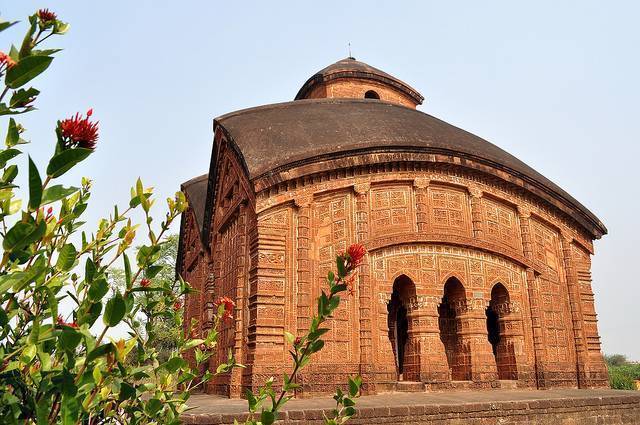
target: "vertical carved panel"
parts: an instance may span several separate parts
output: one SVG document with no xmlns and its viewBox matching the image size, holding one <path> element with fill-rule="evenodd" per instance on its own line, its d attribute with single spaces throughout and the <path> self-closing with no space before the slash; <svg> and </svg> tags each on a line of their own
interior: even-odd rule
<svg viewBox="0 0 640 425">
<path fill-rule="evenodd" d="M 539 277 L 542 326 L 544 332 L 546 368 L 554 373 L 548 377 L 556 381 L 558 385 L 575 385 L 575 347 L 572 340 L 573 332 L 568 297 L 560 248 L 560 238 L 559 233 L 537 220 L 532 220 L 534 258 L 539 265 L 545 268 L 545 273 Z M 569 370 L 573 370 L 573 375 L 568 374 Z"/>
<path fill-rule="evenodd" d="M 432 230 L 461 235 L 469 236 L 471 232 L 471 222 L 468 204 L 468 196 L 466 192 L 458 189 L 441 186 L 430 185 L 428 190 L 429 196 L 430 219 Z"/>
<path fill-rule="evenodd" d="M 428 180 L 419 178 L 414 181 L 414 191 L 416 202 L 416 215 L 417 229 L 419 233 L 427 233 L 429 219 L 428 200 Z"/>
<path fill-rule="evenodd" d="M 311 261 L 310 257 L 311 227 L 310 207 L 311 199 L 308 197 L 295 201 L 298 207 L 297 216 L 298 223 L 297 234 L 297 321 L 297 335 L 302 336 L 309 327 L 313 311 L 313 303 L 311 297 Z"/>
<path fill-rule="evenodd" d="M 351 223 L 352 223 L 351 198 L 351 193 L 341 193 L 319 199 L 313 203 L 313 215 L 315 235 L 315 257 L 318 261 L 317 265 L 316 284 L 313 289 L 313 300 L 318 297 L 322 288 L 327 288 L 326 277 L 328 272 L 334 269 L 336 255 L 345 252 L 347 247 L 353 239 Z M 325 362 L 335 361 L 350 362 L 354 361 L 354 343 L 351 333 L 344 330 L 350 329 L 350 314 L 353 301 L 348 297 L 343 297 L 339 307 L 335 311 L 333 319 L 328 323 L 332 330 L 326 334 L 326 344 L 325 349 L 318 353 L 320 361 Z"/>
<path fill-rule="evenodd" d="M 373 363 L 372 330 L 372 292 L 370 274 L 370 265 L 368 256 L 366 256 L 363 263 L 358 270 L 358 294 L 360 325 L 360 354 L 361 374 L 366 374 L 370 378 L 372 377 L 368 373 Z M 354 188 L 356 200 L 355 216 L 356 218 L 356 240 L 361 243 L 368 240 L 370 232 L 369 225 L 369 209 L 370 190 L 369 183 L 357 184 Z"/>
</svg>

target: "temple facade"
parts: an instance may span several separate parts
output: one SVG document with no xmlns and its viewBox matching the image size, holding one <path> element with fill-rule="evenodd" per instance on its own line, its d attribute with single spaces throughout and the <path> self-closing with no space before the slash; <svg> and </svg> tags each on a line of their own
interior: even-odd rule
<svg viewBox="0 0 640 425">
<path fill-rule="evenodd" d="M 331 393 L 351 375 L 361 374 L 367 394 L 393 390 L 516 387 L 608 387 L 608 378 L 600 347 L 590 273 L 594 241 L 608 232 L 599 219 L 565 191 L 516 158 L 491 143 L 416 109 L 423 101 L 422 95 L 399 79 L 350 57 L 327 67 L 307 80 L 293 101 L 231 112 L 214 120 L 214 139 L 209 173 L 182 184 L 190 205 L 182 219 L 177 272 L 198 290 L 185 301 L 186 320 L 196 319 L 199 332 L 210 328 L 215 299 L 225 295 L 236 301 L 235 315 L 221 329 L 218 357 L 212 360 L 211 368 L 231 350 L 246 367 L 215 378 L 206 391 L 240 398 L 244 388 L 257 388 L 272 375 L 278 380 L 291 364 L 283 331 L 302 336 L 308 328 L 328 270 L 335 268 L 335 256 L 357 241 L 369 251 L 355 279 L 353 295 L 343 297 L 339 308 L 329 323 L 325 347 L 298 376 L 302 395 Z"/>
</svg>

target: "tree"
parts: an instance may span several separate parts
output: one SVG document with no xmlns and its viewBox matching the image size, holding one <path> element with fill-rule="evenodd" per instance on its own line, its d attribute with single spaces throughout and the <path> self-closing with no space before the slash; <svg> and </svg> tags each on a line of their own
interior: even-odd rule
<svg viewBox="0 0 640 425">
<path fill-rule="evenodd" d="M 619 354 L 611 354 L 609 355 L 605 355 L 604 358 L 605 361 L 608 366 L 619 366 L 623 365 L 627 363 L 627 359 L 625 355 Z"/>
</svg>

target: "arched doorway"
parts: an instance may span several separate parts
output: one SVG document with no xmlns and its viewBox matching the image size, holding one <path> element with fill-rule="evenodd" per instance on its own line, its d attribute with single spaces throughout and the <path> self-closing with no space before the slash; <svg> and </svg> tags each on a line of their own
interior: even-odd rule
<svg viewBox="0 0 640 425">
<path fill-rule="evenodd" d="M 517 380 L 517 370 L 515 354 L 513 344 L 505 334 L 504 317 L 508 312 L 510 299 L 508 291 L 503 284 L 498 283 L 493 286 L 491 293 L 491 300 L 486 311 L 487 321 L 487 329 L 488 339 L 492 346 L 492 349 L 496 364 L 499 379 L 504 380 Z"/>
<path fill-rule="evenodd" d="M 388 313 L 388 319 L 389 337 L 394 355 L 398 380 L 404 380 L 407 363 L 407 351 L 409 339 L 409 328 L 408 309 L 409 301 L 415 294 L 415 285 L 411 279 L 405 275 L 401 275 L 394 281 L 391 299 L 387 307 Z"/>
<path fill-rule="evenodd" d="M 438 321 L 440 333 L 440 338 L 444 345 L 448 364 L 451 374 L 451 379 L 455 381 L 471 380 L 471 365 L 470 348 L 464 344 L 460 335 L 460 312 L 464 311 L 466 304 L 466 293 L 463 285 L 457 278 L 451 277 L 445 283 L 442 301 L 438 308 L 439 319 Z"/>
</svg>

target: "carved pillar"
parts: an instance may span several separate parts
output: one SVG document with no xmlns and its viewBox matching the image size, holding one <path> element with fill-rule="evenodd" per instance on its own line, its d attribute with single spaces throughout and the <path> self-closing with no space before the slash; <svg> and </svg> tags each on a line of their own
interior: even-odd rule
<svg viewBox="0 0 640 425">
<path fill-rule="evenodd" d="M 511 380 L 515 380 L 519 379 L 519 370 L 527 368 L 524 341 L 524 330 L 522 320 L 522 315 L 519 303 L 512 301 L 510 302 L 505 302 L 492 306 L 493 310 L 498 315 L 498 321 L 500 340 L 497 345 L 495 355 L 499 379 Z"/>
<path fill-rule="evenodd" d="M 538 280 L 532 268 L 527 268 L 526 273 L 526 284 L 531 316 L 534 356 L 534 368 L 536 384 L 538 388 L 545 388 L 545 382 L 543 362 L 544 356 L 544 338 L 542 326 L 540 306 L 540 298 Z M 518 206 L 518 210 L 522 239 L 524 256 L 532 263 L 534 258 L 533 247 L 533 240 L 531 228 L 531 212 L 526 208 Z"/>
<path fill-rule="evenodd" d="M 428 190 L 429 180 L 422 178 L 416 178 L 413 183 L 416 202 L 416 215 L 417 229 L 419 233 L 426 233 L 428 230 L 428 219 L 429 215 L 428 208 Z"/>
<path fill-rule="evenodd" d="M 472 187 L 469 189 L 471 206 L 472 226 L 474 238 L 482 239 L 483 233 L 483 223 L 481 199 L 483 194 L 482 190 L 478 188 Z"/>
<path fill-rule="evenodd" d="M 563 233 L 561 239 L 562 252 L 564 261 L 566 276 L 573 329 L 574 341 L 576 352 L 577 383 L 579 388 L 583 388 L 586 377 L 586 373 L 585 366 L 588 361 L 587 356 L 587 349 L 583 326 L 582 313 L 578 277 L 571 250 L 572 237 Z"/>
<path fill-rule="evenodd" d="M 442 383 L 450 380 L 450 373 L 444 345 L 440 338 L 438 306 L 441 300 L 439 296 L 418 296 L 410 300 L 408 311 L 409 329 L 409 338 L 414 345 L 411 350 L 418 357 L 414 360 L 419 376 L 415 378 L 406 377 L 410 380 L 418 380 L 427 383 Z"/>
<path fill-rule="evenodd" d="M 242 313 L 245 308 L 245 286 L 247 278 L 247 265 L 245 261 L 247 249 L 247 205 L 241 203 L 237 221 L 238 230 L 237 239 L 237 252 L 239 255 L 239 260 L 236 265 L 235 282 L 230 283 L 235 286 L 234 290 L 235 294 L 236 306 L 233 316 L 233 349 L 235 358 L 242 362 L 244 351 L 246 348 L 245 341 L 243 317 Z M 234 368 L 231 372 L 230 379 L 229 396 L 233 398 L 240 398 L 242 391 L 242 376 L 243 370 L 240 368 Z"/>
<path fill-rule="evenodd" d="M 311 289 L 311 261 L 310 257 L 311 219 L 310 215 L 312 196 L 305 196 L 295 199 L 295 204 L 297 208 L 297 238 L 296 242 L 297 262 L 297 336 L 303 336 L 309 328 L 311 319 L 313 312 Z"/>
<path fill-rule="evenodd" d="M 358 283 L 358 297 L 359 307 L 360 329 L 359 340 L 360 338 L 360 374 L 363 378 L 365 385 L 364 392 L 375 392 L 375 370 L 372 344 L 373 330 L 372 316 L 375 312 L 374 300 L 371 287 L 370 266 L 370 256 L 366 255 L 357 273 Z M 358 182 L 354 186 L 356 204 L 355 211 L 355 231 L 356 241 L 361 243 L 369 239 L 369 213 L 370 209 L 369 202 L 370 184 L 367 182 Z"/>
<path fill-rule="evenodd" d="M 460 338 L 461 352 L 457 355 L 470 357 L 456 363 L 470 365 L 470 370 L 466 373 L 467 379 L 477 382 L 489 382 L 496 381 L 498 378 L 496 365 L 491 346 L 488 340 L 486 322 L 486 306 L 483 299 L 471 300 L 468 299 L 463 302 L 456 302 L 455 306 L 456 314 L 459 330 L 458 334 Z"/>
</svg>

